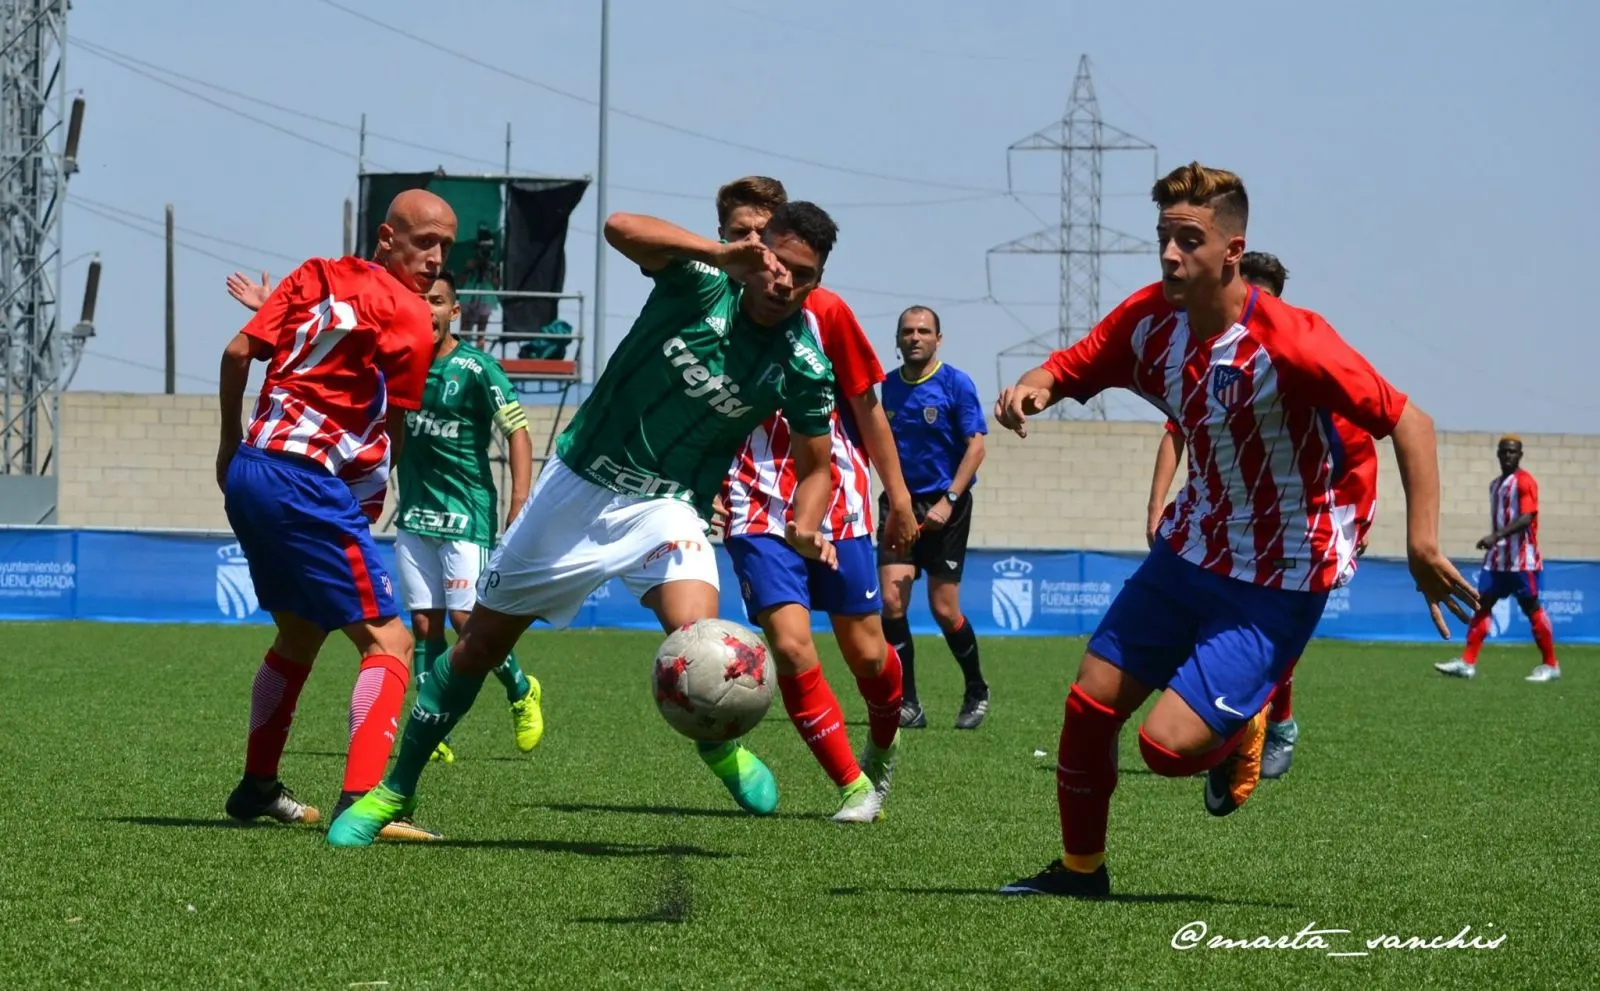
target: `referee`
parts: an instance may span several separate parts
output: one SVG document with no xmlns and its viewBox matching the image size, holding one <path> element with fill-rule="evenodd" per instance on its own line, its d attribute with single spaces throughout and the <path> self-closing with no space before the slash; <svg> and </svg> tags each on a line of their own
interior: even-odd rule
<svg viewBox="0 0 1600 991">
<path fill-rule="evenodd" d="M 985 720 L 990 692 L 981 672 L 977 639 L 960 606 L 960 588 L 971 524 L 972 488 L 985 453 L 986 416 L 971 377 L 936 358 L 942 338 L 939 317 L 932 309 L 920 305 L 907 308 L 900 317 L 895 341 L 903 363 L 883 384 L 883 405 L 894 434 L 904 476 L 921 529 L 915 543 L 901 557 L 890 553 L 881 528 L 889 515 L 886 497 L 880 495 L 878 553 L 885 637 L 897 650 L 903 669 L 903 700 L 899 724 L 906 728 L 926 728 L 927 719 L 917 694 L 914 671 L 914 645 L 906 615 L 913 584 L 926 571 L 929 605 L 965 678 L 965 695 L 955 723 L 956 729 L 975 729 Z"/>
</svg>

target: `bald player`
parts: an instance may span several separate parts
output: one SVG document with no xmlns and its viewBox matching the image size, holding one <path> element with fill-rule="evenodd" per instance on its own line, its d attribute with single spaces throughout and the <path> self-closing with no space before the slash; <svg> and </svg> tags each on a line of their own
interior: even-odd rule
<svg viewBox="0 0 1600 991">
<path fill-rule="evenodd" d="M 272 615 L 277 634 L 254 678 L 243 778 L 226 802 L 226 813 L 235 820 L 316 823 L 320 812 L 296 800 L 279 778 L 279 766 L 300 691 L 329 633 L 341 630 L 357 648 L 361 659 L 349 711 L 349 745 L 340 805 L 354 801 L 378 783 L 390 756 L 410 671 L 413 641 L 397 610 L 393 588 L 369 530 L 382 508 L 391 461 L 403 440 L 405 412 L 419 409 L 434 347 L 432 312 L 422 295 L 434 281 L 456 237 L 457 219 L 446 201 L 421 189 L 397 195 L 379 231 L 373 260 L 312 258 L 283 280 L 224 351 L 220 371 L 221 434 L 215 469 L 228 517 L 249 566 L 259 605 Z M 243 392 L 254 361 L 267 362 L 265 378 L 247 429 L 242 414 Z M 428 838 L 405 816 L 385 834 L 393 838 Z"/>
</svg>

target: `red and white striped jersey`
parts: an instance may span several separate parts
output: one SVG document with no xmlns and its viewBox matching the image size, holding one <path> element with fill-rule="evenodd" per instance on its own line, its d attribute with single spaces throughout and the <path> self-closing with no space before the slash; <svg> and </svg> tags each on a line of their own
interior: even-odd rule
<svg viewBox="0 0 1600 991">
<path fill-rule="evenodd" d="M 798 481 L 790 454 L 789 429 L 780 412 L 754 429 L 737 456 L 723 493 L 728 512 L 724 537 L 784 532 Z M 841 397 L 860 396 L 884 380 L 885 375 L 875 352 L 850 307 L 836 294 L 820 286 L 808 295 L 803 314 L 831 364 Z M 870 464 L 848 404 L 836 403 L 831 432 L 833 496 L 823 522 L 822 534 L 832 541 L 872 535 Z"/>
<path fill-rule="evenodd" d="M 1339 440 L 1329 414 L 1339 415 L 1374 438 L 1391 434 L 1407 400 L 1317 314 L 1253 289 L 1237 322 L 1212 340 L 1199 340 L 1191 333 L 1186 314 L 1166 301 L 1159 282 L 1140 290 L 1107 315 L 1087 338 L 1047 359 L 1057 394 L 1084 402 L 1107 388 L 1129 388 L 1179 424 L 1186 443 L 1188 477 L 1161 532 L 1175 552 L 1206 570 L 1267 587 L 1322 592 L 1337 586 L 1355 547 L 1354 510 L 1342 527 L 1335 489 Z"/>
<path fill-rule="evenodd" d="M 1509 526 L 1520 514 L 1538 512 L 1538 486 L 1532 475 L 1521 468 L 1510 474 L 1500 476 L 1490 483 L 1491 519 L 1492 533 Z M 1542 559 L 1537 542 L 1537 515 L 1524 531 L 1500 540 L 1488 550 L 1483 567 L 1488 571 L 1533 572 L 1542 570 Z"/>
<path fill-rule="evenodd" d="M 1333 440 L 1333 522 L 1340 536 L 1333 545 L 1341 555 L 1336 586 L 1347 584 L 1354 577 L 1358 560 L 1357 549 L 1366 542 L 1377 516 L 1378 464 L 1376 444 L 1371 435 L 1341 416 L 1329 413 Z M 1172 419 L 1166 420 L 1166 430 L 1182 440 L 1183 432 Z M 1175 504 L 1168 506 L 1164 522 L 1172 520 L 1175 515 Z"/>
<path fill-rule="evenodd" d="M 388 404 L 404 410 L 419 410 L 433 351 L 433 315 L 423 298 L 400 283 L 381 266 L 352 256 L 336 260 L 311 258 L 280 283 L 242 331 L 271 347 L 266 375 L 246 436 L 247 443 L 261 449 L 299 455 L 314 460 L 346 482 L 371 521 L 381 513 L 389 470 Z"/>
</svg>

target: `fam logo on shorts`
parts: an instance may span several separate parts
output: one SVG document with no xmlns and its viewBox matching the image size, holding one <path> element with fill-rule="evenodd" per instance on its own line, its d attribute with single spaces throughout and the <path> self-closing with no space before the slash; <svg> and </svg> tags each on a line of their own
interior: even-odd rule
<svg viewBox="0 0 1600 991">
<path fill-rule="evenodd" d="M 1034 566 L 1028 561 L 1013 556 L 997 562 L 992 566 L 997 576 L 991 582 L 991 601 L 993 618 L 1002 629 L 1018 630 L 1027 626 L 1032 619 L 1034 603 L 1034 582 L 1029 576 Z"/>
<path fill-rule="evenodd" d="M 646 567 L 666 557 L 676 554 L 680 563 L 689 553 L 700 553 L 703 549 L 703 545 L 699 541 L 683 540 L 676 540 L 663 542 L 651 551 L 644 559 L 642 566 Z"/>
<path fill-rule="evenodd" d="M 245 619 L 258 610 L 258 600 L 249 571 L 248 563 L 240 544 L 234 543 L 219 548 L 216 553 L 218 560 L 216 571 L 216 600 L 219 611 L 225 616 L 234 619 Z"/>
</svg>

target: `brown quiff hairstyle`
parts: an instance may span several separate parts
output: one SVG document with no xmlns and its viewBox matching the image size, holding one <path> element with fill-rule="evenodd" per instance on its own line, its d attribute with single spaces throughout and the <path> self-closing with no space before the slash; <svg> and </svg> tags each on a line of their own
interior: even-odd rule
<svg viewBox="0 0 1600 991">
<path fill-rule="evenodd" d="M 1243 181 L 1238 175 L 1224 170 L 1206 167 L 1196 161 L 1176 169 L 1156 182 L 1152 190 L 1152 199 L 1160 209 L 1165 209 L 1182 203 L 1212 208 L 1217 218 L 1237 233 L 1245 233 L 1248 219 L 1248 197 Z"/>
<path fill-rule="evenodd" d="M 779 179 L 763 176 L 748 176 L 727 183 L 718 190 L 716 201 L 719 225 L 725 225 L 734 210 L 745 206 L 756 207 L 770 212 L 788 201 L 786 189 Z"/>
</svg>

